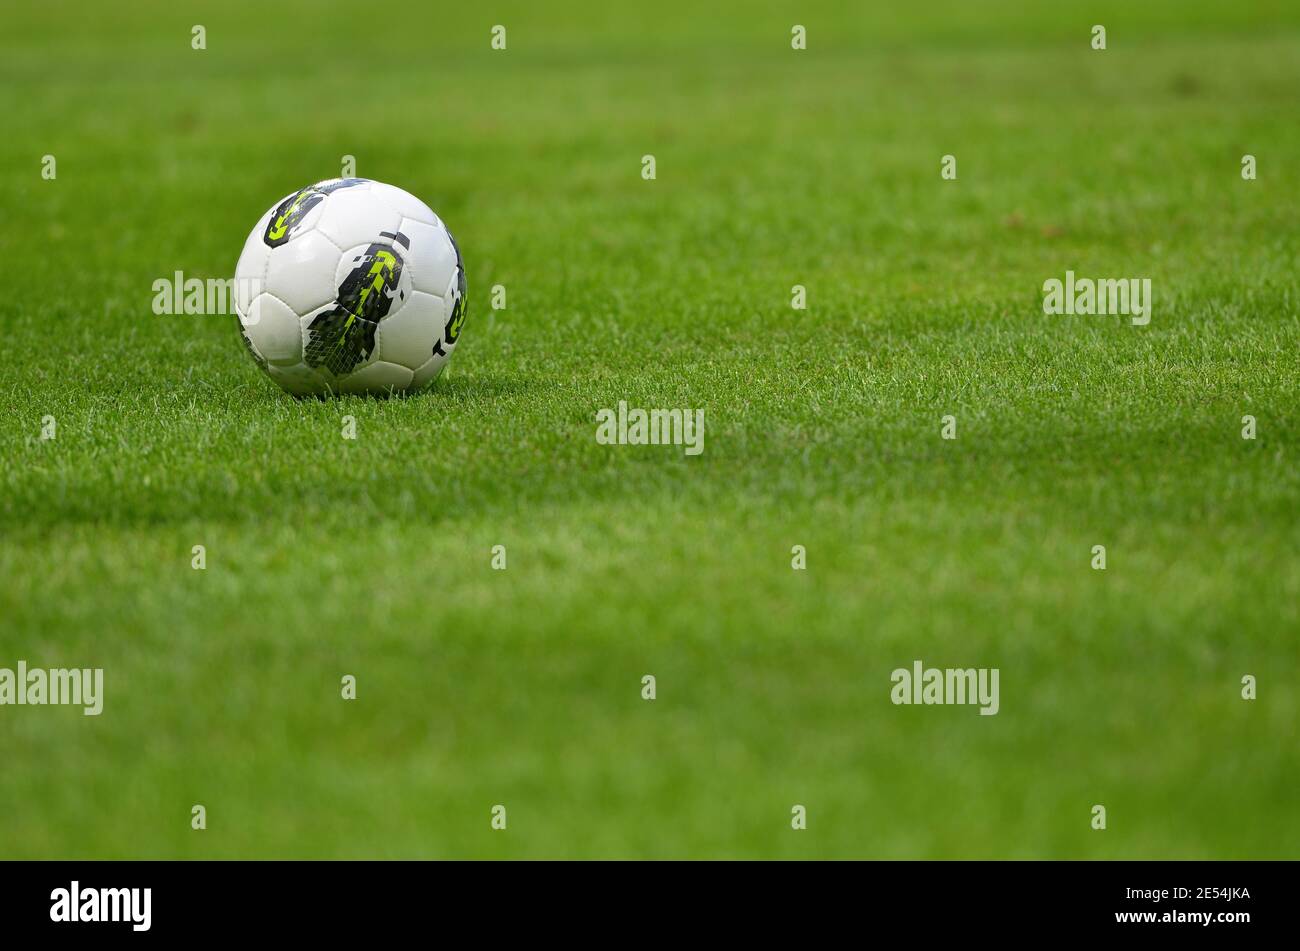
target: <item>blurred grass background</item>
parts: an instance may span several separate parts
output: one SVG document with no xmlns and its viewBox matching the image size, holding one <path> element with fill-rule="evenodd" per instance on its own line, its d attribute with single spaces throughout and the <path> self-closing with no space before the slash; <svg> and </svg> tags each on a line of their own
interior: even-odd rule
<svg viewBox="0 0 1300 951">
<path fill-rule="evenodd" d="M 1296 196 L 1300 193 L 1300 7 L 1279 2 L 609 5 L 100 4 L 55 2 L 8 11 L 0 48 L 0 275 L 9 291 L 0 308 L 0 666 L 103 666 L 106 711 L 0 706 L 0 857 L 1296 857 L 1298 545 Z M 360 174 L 404 186 L 437 209 L 460 241 L 470 277 L 470 320 L 449 371 L 430 392 L 408 399 L 295 403 L 258 373 L 226 318 L 153 316 L 155 278 L 229 276 L 247 230 L 272 201 L 301 184 L 336 175 L 350 153 Z M 912 663 L 1001 668 L 1001 713 L 889 704 L 889 673 Z M 594 412 L 623 399 L 634 406 L 706 408 L 705 454 L 595 444 Z M 1070 269 L 1083 276 L 1152 278 L 1153 322 L 1042 315 L 1041 283 Z M 338 698 L 342 674 L 358 677 L 358 701 Z M 940 181 L 941 155 L 957 156 L 958 181 Z M 1089 570 L 1092 545 L 1108 546 L 1108 570 Z M 809 310 L 789 309 L 794 283 L 808 286 Z M 1088 827 L 1094 802 L 1110 811 L 1105 833 Z M 1088 48 L 1093 23 L 1108 27 L 1107 51 Z M 192 804 L 207 806 L 209 829 L 190 831 Z M 1245 673 L 1259 677 L 1259 700 L 1239 699 Z M 489 829 L 495 803 L 509 809 L 508 832 Z M 808 830 L 790 830 L 792 804 L 808 807 Z M 958 417 L 957 441 L 938 438 L 943 414 Z M 793 544 L 807 546 L 808 571 L 789 569 Z M 808 28 L 808 50 L 790 50 L 792 24 Z M 1258 157 L 1259 180 L 1241 181 L 1244 153 Z M 495 283 L 508 288 L 507 310 L 486 306 Z M 192 545 L 207 546 L 208 570 L 190 570 Z M 658 700 L 639 699 L 645 673 L 658 677 Z M 358 418 L 358 440 L 339 438 L 343 414 Z M 644 153 L 657 156 L 657 181 L 639 178 Z M 1239 438 L 1246 413 L 1260 420 L 1257 441 Z M 495 544 L 507 546 L 508 570 L 489 570 Z M 207 50 L 190 49 L 191 25 L 207 27 Z M 496 23 L 507 26 L 507 51 L 488 48 Z M 40 179 L 44 154 L 57 157 L 57 180 Z"/>
</svg>

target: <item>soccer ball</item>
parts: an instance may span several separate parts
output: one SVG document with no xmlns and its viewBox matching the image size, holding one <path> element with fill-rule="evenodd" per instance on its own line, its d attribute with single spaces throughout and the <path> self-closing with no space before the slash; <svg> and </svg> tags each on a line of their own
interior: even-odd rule
<svg viewBox="0 0 1300 951">
<path fill-rule="evenodd" d="M 466 278 L 458 246 L 438 216 L 416 197 L 394 186 L 361 178 L 324 180 L 288 195 L 265 213 L 249 235 L 235 269 L 235 298 L 242 339 L 258 364 L 279 386 L 296 395 L 343 393 L 390 393 L 423 387 L 439 374 L 456 346 L 466 314 Z"/>
</svg>

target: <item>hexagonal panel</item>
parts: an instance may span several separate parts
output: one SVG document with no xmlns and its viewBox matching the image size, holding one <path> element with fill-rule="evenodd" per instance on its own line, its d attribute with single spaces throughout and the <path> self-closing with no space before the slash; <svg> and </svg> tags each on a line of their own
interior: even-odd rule
<svg viewBox="0 0 1300 951">
<path fill-rule="evenodd" d="M 235 267 L 235 299 L 240 313 L 247 314 L 254 299 L 265 290 L 264 277 L 270 250 L 254 233 L 246 244 Z"/>
<path fill-rule="evenodd" d="M 279 205 L 297 192 L 293 192 L 288 195 L 284 196 L 270 207 L 260 218 L 249 234 L 244 245 L 245 250 L 254 243 L 266 247 L 263 236 L 273 214 Z"/>
<path fill-rule="evenodd" d="M 401 221 L 401 231 L 410 239 L 411 245 L 406 256 L 413 285 L 416 290 L 439 296 L 444 294 L 449 282 L 456 272 L 456 252 L 446 231 L 441 225 L 431 225 L 405 218 Z"/>
<path fill-rule="evenodd" d="M 442 296 L 448 305 L 447 318 L 444 322 L 442 338 L 443 347 L 449 354 L 458 344 L 466 316 L 466 306 L 464 302 L 463 285 L 463 275 L 457 268 Z M 451 321 L 456 312 L 459 304 L 460 312 L 455 325 Z"/>
<path fill-rule="evenodd" d="M 303 341 L 300 321 L 296 314 L 280 300 L 264 293 L 255 297 L 247 311 L 240 308 L 240 317 L 246 336 L 259 355 L 271 365 L 288 365 L 301 362 Z"/>
<path fill-rule="evenodd" d="M 316 232 L 325 235 L 342 250 L 378 240 L 383 232 L 396 233 L 403 217 L 385 201 L 376 199 L 369 189 L 347 188 L 329 195 L 324 202 L 324 209 L 316 226 Z"/>
<path fill-rule="evenodd" d="M 386 239 L 382 239 L 345 250 L 340 257 L 335 276 L 336 297 L 349 311 L 374 320 L 382 320 L 399 312 L 411 296 L 413 289 L 407 258 L 407 249 Z"/>
<path fill-rule="evenodd" d="M 433 381 L 439 375 L 450 359 L 450 353 L 445 353 L 440 355 L 435 355 L 413 372 L 412 389 L 422 387 Z"/>
<path fill-rule="evenodd" d="M 337 388 L 342 393 L 383 392 L 389 390 L 402 390 L 410 385 L 413 375 L 410 369 L 380 360 L 372 363 L 356 371 L 339 381 Z"/>
<path fill-rule="evenodd" d="M 336 269 L 342 253 L 330 240 L 315 232 L 309 232 L 283 245 L 270 250 L 266 274 L 265 292 L 280 298 L 297 314 L 305 314 L 335 300 L 337 293 L 335 279 Z"/>
<path fill-rule="evenodd" d="M 286 367 L 268 366 L 267 373 L 279 385 L 289 393 L 300 396 L 315 395 L 322 395 L 329 392 L 330 388 L 326 380 L 317 374 L 304 364 L 301 363 Z"/>
<path fill-rule="evenodd" d="M 405 190 L 384 183 L 371 181 L 370 186 L 371 192 L 403 216 L 409 219 L 432 225 L 441 223 L 438 217 L 427 204 Z"/>
<path fill-rule="evenodd" d="M 389 316 L 380 322 L 377 334 L 379 341 L 378 355 L 381 359 L 398 364 L 413 370 L 426 362 L 432 353 L 434 343 L 442 331 L 448 312 L 445 302 L 436 296 L 415 290 L 400 312 Z"/>
</svg>

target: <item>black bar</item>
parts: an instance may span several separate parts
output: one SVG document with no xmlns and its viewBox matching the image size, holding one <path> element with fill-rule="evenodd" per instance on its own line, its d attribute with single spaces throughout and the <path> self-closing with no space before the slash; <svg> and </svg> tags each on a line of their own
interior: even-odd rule
<svg viewBox="0 0 1300 951">
<path fill-rule="evenodd" d="M 411 930 L 450 939 L 467 927 L 485 937 L 509 926 L 532 928 L 535 934 L 682 935 L 681 928 L 799 934 L 799 929 L 847 928 L 861 935 L 912 933 L 925 941 L 940 936 L 966 937 L 1123 936 L 1234 941 L 1291 930 L 1296 864 L 1277 862 L 1101 862 L 573 863 L 549 862 L 72 862 L 0 863 L 0 923 L 6 936 L 213 938 L 282 935 L 303 939 L 363 938 Z M 79 915 L 118 916 L 118 921 L 52 921 L 69 915 L 75 881 Z"/>
</svg>

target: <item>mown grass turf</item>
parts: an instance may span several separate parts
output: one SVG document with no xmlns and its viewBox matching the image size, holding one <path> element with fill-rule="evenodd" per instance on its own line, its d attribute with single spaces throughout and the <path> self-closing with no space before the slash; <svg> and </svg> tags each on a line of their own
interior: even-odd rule
<svg viewBox="0 0 1300 951">
<path fill-rule="evenodd" d="M 1297 857 L 1297 630 L 1300 623 L 1296 230 L 1300 10 L 1280 4 L 943 3 L 899 9 L 577 5 L 321 12 L 316 5 L 55 4 L 9 13 L 0 49 L 1 269 L 0 665 L 104 667 L 105 711 L 0 706 L 0 855 L 7 857 L 476 856 Z M 153 316 L 151 282 L 173 274 L 228 277 L 248 227 L 282 193 L 338 171 L 348 153 L 363 174 L 423 196 L 458 235 L 470 275 L 471 315 L 448 375 L 417 397 L 297 402 L 279 393 L 245 355 L 229 318 Z M 1001 668 L 1001 712 L 891 705 L 889 673 L 913 662 Z M 596 444 L 594 412 L 623 398 L 633 406 L 705 408 L 705 452 Z M 1043 315 L 1040 286 L 1070 268 L 1082 276 L 1151 278 L 1153 321 Z M 1108 25 L 1109 49 L 1089 50 L 1091 24 Z M 809 50 L 789 49 L 792 23 L 808 26 Z M 492 24 L 508 26 L 508 50 L 488 49 Z M 940 180 L 941 155 L 958 157 L 958 181 Z M 808 310 L 789 308 L 791 285 L 808 287 Z M 490 311 L 488 287 L 507 287 L 507 309 Z M 358 700 L 339 699 L 342 675 L 358 677 Z M 208 830 L 190 830 L 192 804 L 208 808 Z M 507 546 L 508 570 L 490 570 L 491 546 Z M 790 830 L 794 803 L 808 807 L 808 830 Z M 1259 180 L 1241 180 L 1244 153 L 1258 157 Z M 192 24 L 207 25 L 207 50 L 190 49 Z M 1258 677 L 1259 699 L 1239 698 L 1244 674 Z M 496 803 L 508 807 L 508 831 L 488 826 Z M 640 699 L 642 675 L 658 677 L 656 701 Z M 807 571 L 790 570 L 794 544 L 807 546 Z M 1089 569 L 1095 544 L 1107 546 L 1107 571 Z M 957 417 L 958 439 L 940 439 L 942 415 Z M 1106 832 L 1088 825 L 1096 803 L 1108 807 Z M 639 177 L 645 153 L 657 156 L 657 181 Z M 40 179 L 42 155 L 57 157 L 57 179 Z M 357 418 L 357 440 L 340 438 L 343 415 Z"/>
</svg>

